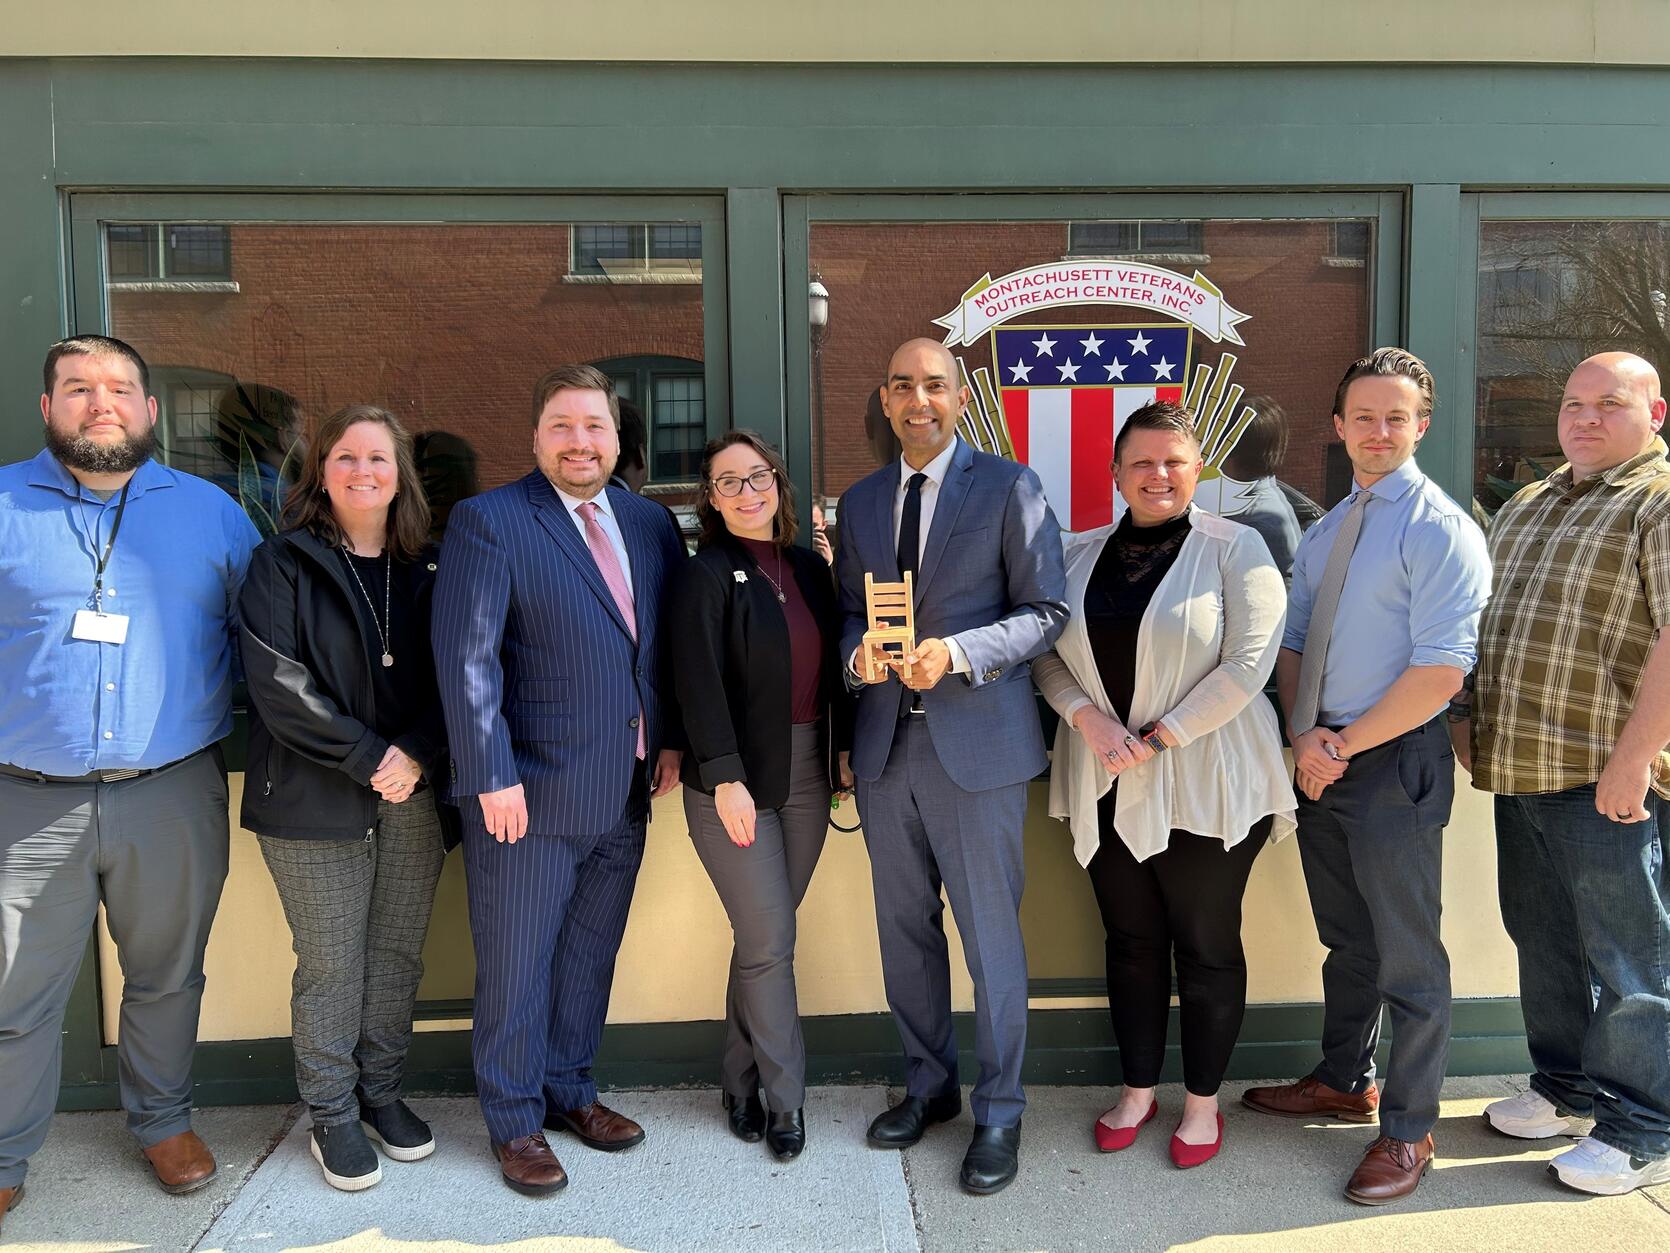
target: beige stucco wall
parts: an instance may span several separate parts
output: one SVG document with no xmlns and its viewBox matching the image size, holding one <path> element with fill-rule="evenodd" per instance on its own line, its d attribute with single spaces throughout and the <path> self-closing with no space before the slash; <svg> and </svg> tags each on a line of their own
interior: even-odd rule
<svg viewBox="0 0 1670 1253">
<path fill-rule="evenodd" d="M 328 0 L 227 0 L 211 5 L 198 0 L 87 0 L 71 9 L 43 0 L 0 0 L 0 56 L 177 55 L 745 62 L 1173 62 L 1410 61 L 1670 64 L 1670 6 L 1662 0 L 1401 0 L 1394 4 L 1347 0 L 1177 0 L 1162 6 L 1143 0 L 1054 0 L 1044 12 L 1005 1 L 848 0 L 844 3 L 785 4 L 778 0 L 725 0 L 701 5 L 660 0 Z"/>
<path fill-rule="evenodd" d="M 610 1020 L 618 1022 L 697 1020 L 721 1017 L 730 936 L 723 912 L 688 839 L 677 792 L 657 803 L 615 983 Z M 293 963 L 286 924 L 253 834 L 235 829 L 229 878 L 209 949 L 201 1039 L 262 1038 L 289 1034 L 289 984 Z M 885 1012 L 867 859 L 861 837 L 833 832 L 799 917 L 798 972 L 801 1009 L 806 1014 Z M 1460 775 L 1456 808 L 1446 843 L 1444 936 L 1451 955 L 1456 997 L 1513 996 L 1517 990 L 1513 950 L 1501 928 L 1495 893 L 1495 859 L 1489 798 L 1472 790 Z M 1034 785 L 1027 831 L 1028 885 L 1023 911 L 1034 977 L 1101 975 L 1101 933 L 1088 883 L 1072 857 L 1066 829 L 1044 815 L 1044 785 Z M 1244 927 L 1252 1002 L 1319 1001 L 1322 950 L 1316 939 L 1295 843 L 1291 838 L 1261 854 L 1246 897 Z M 456 853 L 447 862 L 426 958 L 430 968 L 425 997 L 468 997 L 470 972 L 461 859 Z M 970 1009 L 973 994 L 948 911 L 955 1005 Z M 114 1039 L 120 980 L 110 977 L 104 987 L 106 1039 Z M 105 971 L 118 969 L 108 935 L 101 935 Z M 232 811 L 237 813 L 242 775 L 232 776 Z M 839 820 L 850 826 L 853 810 L 848 802 Z"/>
</svg>

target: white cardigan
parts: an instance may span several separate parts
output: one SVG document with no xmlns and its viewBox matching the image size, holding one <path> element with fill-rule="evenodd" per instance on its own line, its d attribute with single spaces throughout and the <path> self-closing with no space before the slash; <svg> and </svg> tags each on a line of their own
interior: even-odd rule
<svg viewBox="0 0 1670 1253">
<path fill-rule="evenodd" d="M 1282 636 L 1286 604 L 1285 585 L 1260 536 L 1249 527 L 1191 507 L 1189 533 L 1144 613 L 1138 632 L 1134 699 L 1130 711 L 1112 711 L 1093 656 L 1082 614 L 1086 585 L 1114 528 L 1110 526 L 1066 538 L 1068 623 L 1055 648 L 1034 661 L 1032 674 L 1061 720 L 1053 746 L 1050 815 L 1069 822 L 1077 860 L 1087 866 L 1100 844 L 1096 805 L 1113 781 L 1070 720 L 1087 703 L 1135 728 L 1162 719 L 1178 746 L 1121 773 L 1113 826 L 1139 862 L 1167 848 L 1172 828 L 1237 844 L 1262 817 L 1273 814 L 1272 838 L 1279 840 L 1295 829 L 1296 800 L 1282 751 L 1275 711 L 1261 693 L 1274 667 Z"/>
</svg>

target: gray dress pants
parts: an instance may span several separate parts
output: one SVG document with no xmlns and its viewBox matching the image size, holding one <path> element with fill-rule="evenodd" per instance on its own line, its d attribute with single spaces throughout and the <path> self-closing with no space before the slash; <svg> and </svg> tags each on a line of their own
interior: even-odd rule
<svg viewBox="0 0 1670 1253">
<path fill-rule="evenodd" d="M 398 804 L 379 800 L 375 835 L 353 840 L 259 839 L 261 850 L 274 879 L 292 934 L 297 963 L 292 986 L 292 1031 L 298 1088 L 316 1126 L 328 1126 L 358 1120 L 360 1100 L 374 1109 L 397 1100 L 412 1033 L 414 1003 L 423 972 L 422 951 L 444 855 L 444 847 L 431 789 Z"/>
<path fill-rule="evenodd" d="M 757 810 L 754 843 L 745 848 L 732 843 L 718 816 L 714 798 L 689 787 L 683 789 L 685 811 L 695 848 L 717 890 L 732 925 L 734 940 L 726 1002 L 726 1041 L 722 1061 L 723 1090 L 738 1098 L 750 1097 L 762 1086 L 768 1109 L 784 1113 L 804 1106 L 805 1059 L 794 975 L 796 913 L 817 864 L 828 831 L 831 797 L 822 749 L 821 724 L 794 725 L 789 795 L 781 808 Z"/>
<path fill-rule="evenodd" d="M 119 1090 L 129 1129 L 145 1148 L 190 1128 L 191 1068 L 204 981 L 203 958 L 228 866 L 228 797 L 224 762 L 216 746 L 142 777 L 110 783 L 46 783 L 0 776 L 0 1188 L 22 1183 L 29 1159 L 44 1141 L 59 1092 L 62 1020 L 102 899 L 124 978 L 117 1052 Z"/>
</svg>

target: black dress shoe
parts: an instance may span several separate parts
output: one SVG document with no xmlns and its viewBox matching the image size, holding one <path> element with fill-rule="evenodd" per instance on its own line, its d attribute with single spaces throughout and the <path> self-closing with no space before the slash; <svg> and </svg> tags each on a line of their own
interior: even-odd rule
<svg viewBox="0 0 1670 1253">
<path fill-rule="evenodd" d="M 867 1137 L 871 1144 L 881 1148 L 901 1149 L 915 1144 L 921 1139 L 927 1127 L 933 1123 L 948 1121 L 957 1117 L 961 1110 L 960 1089 L 931 1098 L 909 1097 L 875 1118 L 869 1126 Z"/>
<path fill-rule="evenodd" d="M 722 1095 L 722 1103 L 727 1112 L 730 1131 L 741 1140 L 751 1143 L 759 1141 L 766 1130 L 766 1113 L 757 1093 L 744 1098 L 739 1098 L 725 1091 Z"/>
<path fill-rule="evenodd" d="M 802 1108 L 790 1111 L 770 1113 L 765 1138 L 768 1147 L 779 1161 L 789 1161 L 799 1157 L 805 1146 L 805 1133 Z"/>
<path fill-rule="evenodd" d="M 1020 1129 L 1018 1124 L 1012 1127 L 977 1126 L 962 1165 L 960 1179 L 963 1188 L 970 1193 L 985 1195 L 1000 1191 L 1015 1179 L 1018 1169 L 1018 1153 Z"/>
</svg>

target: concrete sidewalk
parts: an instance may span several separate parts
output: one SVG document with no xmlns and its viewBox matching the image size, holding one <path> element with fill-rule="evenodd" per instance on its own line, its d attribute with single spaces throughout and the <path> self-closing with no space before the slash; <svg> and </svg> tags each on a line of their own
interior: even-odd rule
<svg viewBox="0 0 1670 1253">
<path fill-rule="evenodd" d="M 1161 1114 L 1130 1151 L 1105 1157 L 1094 1150 L 1089 1126 L 1116 1094 L 1101 1088 L 1032 1088 L 1025 1125 L 1021 1178 L 999 1197 L 974 1198 L 960 1192 L 955 1177 L 971 1124 L 967 1113 L 902 1155 L 866 1148 L 863 1128 L 890 1096 L 881 1088 L 821 1088 L 807 1099 L 808 1151 L 787 1166 L 727 1134 L 715 1092 L 631 1091 L 610 1093 L 607 1102 L 646 1124 L 648 1143 L 618 1157 L 589 1152 L 568 1136 L 552 1137 L 572 1184 L 554 1197 L 531 1201 L 501 1186 L 472 1100 L 414 1098 L 413 1106 L 433 1122 L 441 1148 L 424 1163 L 384 1163 L 384 1182 L 367 1192 L 346 1195 L 326 1188 L 308 1152 L 306 1120 L 293 1109 L 261 1107 L 201 1110 L 196 1122 L 222 1163 L 218 1180 L 197 1194 L 176 1199 L 157 1191 L 118 1114 L 61 1115 L 31 1171 L 25 1201 L 4 1223 L 7 1247 L 61 1251 L 342 1249 L 686 1250 L 734 1253 L 798 1250 L 1153 1250 L 1170 1248 L 1377 1250 L 1400 1244 L 1431 1251 L 1485 1248 L 1627 1250 L 1670 1248 L 1670 1186 L 1621 1198 L 1592 1198 L 1561 1188 L 1543 1166 L 1571 1141 L 1525 1143 L 1498 1136 L 1479 1117 L 1487 1101 L 1518 1090 L 1499 1078 L 1452 1080 L 1446 1087 L 1437 1166 L 1410 1204 L 1370 1211 L 1345 1202 L 1339 1190 L 1374 1128 L 1268 1119 L 1237 1104 L 1244 1083 L 1225 1086 L 1226 1148 L 1219 1158 L 1194 1172 L 1175 1171 L 1164 1149 L 1183 1095 L 1177 1087 L 1161 1089 Z"/>
</svg>

